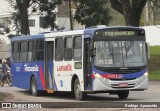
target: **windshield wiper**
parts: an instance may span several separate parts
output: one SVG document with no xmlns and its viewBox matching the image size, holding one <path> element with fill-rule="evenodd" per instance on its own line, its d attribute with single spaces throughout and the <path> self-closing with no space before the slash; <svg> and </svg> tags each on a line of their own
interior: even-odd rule
<svg viewBox="0 0 160 111">
<path fill-rule="evenodd" d="M 113 61 L 114 65 L 115 63 L 113 51 L 113 45 L 111 48 L 111 44 L 109 40 L 108 43 L 109 41 L 109 47 L 110 51 Z"/>
<path fill-rule="evenodd" d="M 132 40 L 129 47 L 128 48 L 127 50 L 126 45 L 125 43 L 126 56 L 126 59 L 127 61 L 128 53 L 133 45 L 134 44 L 134 40 L 132 38 Z"/>
</svg>

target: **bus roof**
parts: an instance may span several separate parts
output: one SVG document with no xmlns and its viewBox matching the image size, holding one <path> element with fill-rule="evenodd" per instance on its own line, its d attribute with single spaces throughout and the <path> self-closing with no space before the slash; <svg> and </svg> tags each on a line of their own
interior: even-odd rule
<svg viewBox="0 0 160 111">
<path fill-rule="evenodd" d="M 65 36 L 69 35 L 67 36 L 72 35 L 79 35 L 84 34 L 84 29 L 80 29 L 82 30 L 76 30 L 70 31 L 72 30 L 68 31 L 60 32 L 46 33 L 45 36 L 44 34 L 45 38 L 56 37 L 61 36 Z"/>
<path fill-rule="evenodd" d="M 31 35 L 17 36 L 12 38 L 11 41 L 19 41 L 23 40 L 36 39 L 40 39 L 44 38 L 44 34 L 38 34 L 36 35 Z"/>
<path fill-rule="evenodd" d="M 96 30 L 105 29 L 111 29 L 118 28 L 118 29 L 122 28 L 126 28 L 137 29 L 144 30 L 143 28 L 128 26 L 115 26 L 109 27 L 105 26 L 107 27 L 93 27 L 85 29 L 77 30 L 68 31 L 60 32 L 54 32 L 42 34 L 33 35 L 21 36 L 13 37 L 12 40 L 13 41 L 27 40 L 32 39 L 36 39 L 47 38 L 54 37 L 63 36 L 76 35 L 80 35 L 84 34 L 84 39 L 86 35 L 87 38 L 89 34 L 90 35 L 93 37 L 94 33 Z"/>
</svg>

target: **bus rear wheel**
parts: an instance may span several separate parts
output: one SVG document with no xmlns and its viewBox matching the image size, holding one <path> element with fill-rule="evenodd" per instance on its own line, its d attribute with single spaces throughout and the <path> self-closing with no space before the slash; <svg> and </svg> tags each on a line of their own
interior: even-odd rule
<svg viewBox="0 0 160 111">
<path fill-rule="evenodd" d="M 125 91 L 121 90 L 123 91 L 117 91 L 118 97 L 121 99 L 127 99 L 127 98 L 129 94 L 129 90 L 123 90 Z"/>
<path fill-rule="evenodd" d="M 80 83 L 78 78 L 77 78 L 74 83 L 74 91 L 75 99 L 81 101 L 81 100 L 85 100 L 87 94 L 86 93 L 81 91 L 81 88 Z"/>
<path fill-rule="evenodd" d="M 32 77 L 31 81 L 30 85 L 31 83 L 30 91 L 31 89 L 31 94 L 34 96 L 38 96 L 39 94 L 38 88 L 37 84 L 36 79 L 35 77 Z"/>
</svg>

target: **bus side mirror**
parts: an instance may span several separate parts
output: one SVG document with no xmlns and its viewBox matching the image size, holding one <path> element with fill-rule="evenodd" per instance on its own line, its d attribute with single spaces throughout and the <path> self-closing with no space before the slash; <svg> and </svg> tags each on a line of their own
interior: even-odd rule
<svg viewBox="0 0 160 111">
<path fill-rule="evenodd" d="M 151 44 L 147 43 L 146 44 L 147 52 L 146 50 L 148 59 L 149 61 L 150 57 L 150 45 Z"/>
</svg>

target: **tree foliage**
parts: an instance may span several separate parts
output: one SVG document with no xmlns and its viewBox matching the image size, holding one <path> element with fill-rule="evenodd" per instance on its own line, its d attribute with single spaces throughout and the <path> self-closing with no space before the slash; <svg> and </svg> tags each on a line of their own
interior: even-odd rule
<svg viewBox="0 0 160 111">
<path fill-rule="evenodd" d="M 127 26 L 139 26 L 140 22 L 141 15 L 144 7 L 147 1 L 148 0 L 110 0 L 111 5 L 113 9 L 114 9 L 124 16 L 125 21 Z"/>
<path fill-rule="evenodd" d="M 109 12 L 107 6 L 107 0 L 77 0 L 78 3 L 74 18 L 80 23 L 83 25 L 87 25 L 85 26 L 88 27 L 98 25 L 108 25 L 110 20 L 111 20 L 111 15 L 110 17 Z"/>
<path fill-rule="evenodd" d="M 56 27 L 55 23 L 56 17 L 56 13 L 55 9 L 57 5 L 61 3 L 61 0 L 10 0 L 13 8 L 16 10 L 13 14 L 13 17 L 12 18 L 14 19 L 16 28 L 20 30 L 21 34 L 27 35 L 30 34 L 28 19 L 29 18 L 31 14 L 36 13 L 40 14 L 40 15 L 44 16 L 44 23 L 43 28 L 49 28 L 47 27 L 54 28 Z M 30 7 L 31 11 L 28 11 Z"/>
<path fill-rule="evenodd" d="M 51 27 L 53 30 L 56 26 L 55 22 L 56 20 L 56 11 L 54 11 L 57 5 L 59 5 L 61 2 L 61 0 L 37 0 L 40 2 L 36 2 L 39 4 L 39 11 L 43 13 L 45 13 L 44 20 L 44 24 L 43 28 L 46 28 Z"/>
</svg>

